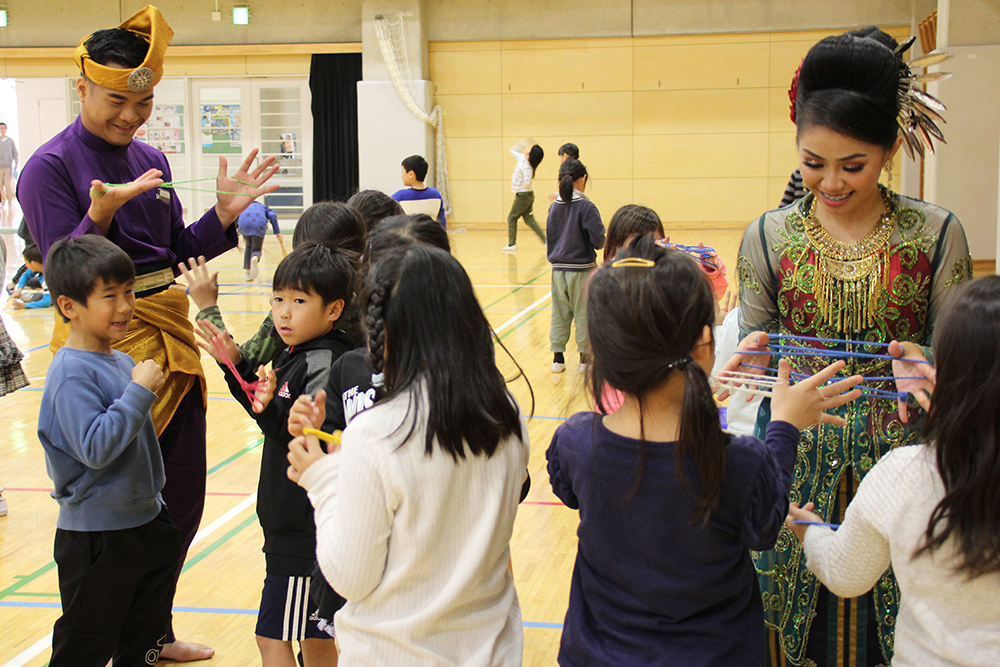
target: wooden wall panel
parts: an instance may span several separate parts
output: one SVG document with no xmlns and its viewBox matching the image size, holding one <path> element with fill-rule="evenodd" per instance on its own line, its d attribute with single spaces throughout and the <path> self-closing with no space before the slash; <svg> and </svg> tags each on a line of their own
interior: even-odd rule
<svg viewBox="0 0 1000 667">
<path fill-rule="evenodd" d="M 654 134 L 762 132 L 768 132 L 767 118 L 768 104 L 767 90 L 762 88 L 752 89 L 736 89 L 636 91 L 634 95 L 634 118 L 636 134 Z"/>
<path fill-rule="evenodd" d="M 444 112 L 446 137 L 499 137 L 502 133 L 501 95 L 443 95 L 436 97 L 436 103 L 441 105 Z"/>
<path fill-rule="evenodd" d="M 647 46 L 635 47 L 634 88 L 640 90 L 673 89 L 678 90 L 753 87 L 764 87 L 768 85 L 768 56 L 770 45 L 766 43 L 732 43 L 728 44 L 705 44 L 666 46 Z"/>
<path fill-rule="evenodd" d="M 562 134 L 581 137 L 632 134 L 632 92 L 577 92 L 570 93 L 504 94 L 502 98 L 503 112 L 503 131 L 505 135 L 530 137 L 555 134 Z"/>
<path fill-rule="evenodd" d="M 738 220 L 749 221 L 768 208 L 766 201 L 766 178 L 699 179 L 634 179 L 634 197 L 657 211 L 663 221 L 701 221 L 714 222 Z"/>
<path fill-rule="evenodd" d="M 430 74 L 436 95 L 456 95 L 499 94 L 501 90 L 501 53 L 499 49 L 488 49 L 483 51 L 466 50 L 444 51 L 436 52 L 434 57 L 430 59 Z"/>
<path fill-rule="evenodd" d="M 636 177 L 661 179 L 672 178 L 724 178 L 767 177 L 768 134 L 712 134 L 635 136 L 634 163 Z"/>
<path fill-rule="evenodd" d="M 547 151 L 535 177 L 536 218 L 543 223 L 548 194 L 555 191 L 559 164 L 556 151 L 563 142 L 577 143 L 592 178 L 588 191 L 607 221 L 622 203 L 642 203 L 653 207 L 675 227 L 686 229 L 717 229 L 736 236 L 757 215 L 778 205 L 789 175 L 798 165 L 794 127 L 789 119 L 787 90 L 795 69 L 812 44 L 832 33 L 821 31 L 594 39 L 431 43 L 429 60 L 437 89 L 436 101 L 444 107 L 450 155 L 449 172 L 459 191 L 455 198 L 456 225 L 503 225 L 513 197 L 508 184 L 515 163 L 506 150 L 523 136 L 531 137 Z M 899 39 L 907 33 L 907 27 L 887 30 Z"/>
<path fill-rule="evenodd" d="M 615 48 L 565 48 L 546 50 L 525 49 L 521 50 L 504 50 L 503 55 L 503 92 L 518 93 L 535 93 L 632 91 L 632 63 L 633 49 L 628 46 L 620 46 Z"/>
<path fill-rule="evenodd" d="M 790 132 L 776 132 L 769 134 L 768 143 L 768 163 L 767 176 L 778 178 L 787 178 L 791 171 L 798 167 L 798 153 L 795 141 L 794 127 L 789 123 Z"/>
<path fill-rule="evenodd" d="M 450 137 L 447 143 L 448 166 L 450 180 L 491 180 L 495 181 L 504 179 L 506 156 L 503 143 L 499 137 L 474 137 L 466 138 Z"/>
</svg>

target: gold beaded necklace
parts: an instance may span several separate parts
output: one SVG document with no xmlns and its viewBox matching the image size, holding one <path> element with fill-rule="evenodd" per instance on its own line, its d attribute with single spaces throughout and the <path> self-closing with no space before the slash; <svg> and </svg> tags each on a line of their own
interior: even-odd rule
<svg viewBox="0 0 1000 667">
<path fill-rule="evenodd" d="M 880 293 L 884 294 L 889 288 L 889 243 L 897 218 L 891 195 L 887 189 L 879 186 L 886 209 L 880 220 L 865 237 L 855 243 L 845 243 L 833 238 L 823 227 L 815 216 L 816 199 L 815 195 L 803 222 L 809 246 L 814 250 L 817 260 L 813 283 L 818 313 L 824 323 L 836 331 L 860 333 L 865 329 L 874 326 Z"/>
</svg>

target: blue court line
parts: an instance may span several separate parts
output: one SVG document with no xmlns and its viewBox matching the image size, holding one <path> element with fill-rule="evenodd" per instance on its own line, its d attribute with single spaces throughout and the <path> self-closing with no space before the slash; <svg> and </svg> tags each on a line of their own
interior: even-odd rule
<svg viewBox="0 0 1000 667">
<path fill-rule="evenodd" d="M 45 348 L 49 348 L 49 343 L 48 343 L 26 350 L 25 353 L 29 353 L 35 351 Z"/>
<path fill-rule="evenodd" d="M 175 613 L 201 613 L 247 615 L 258 615 L 258 609 L 228 608 L 202 607 L 186 607 L 176 606 L 171 610 Z M 0 601 L 0 607 L 27 608 L 42 608 L 61 609 L 61 603 L 53 602 L 10 602 Z M 523 627 L 530 628 L 563 629 L 563 623 L 551 623 L 522 621 Z"/>
</svg>

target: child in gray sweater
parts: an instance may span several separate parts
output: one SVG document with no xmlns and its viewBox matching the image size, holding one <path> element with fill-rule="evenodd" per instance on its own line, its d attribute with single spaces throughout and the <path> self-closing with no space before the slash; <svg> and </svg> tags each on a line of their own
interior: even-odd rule
<svg viewBox="0 0 1000 667">
<path fill-rule="evenodd" d="M 54 626 L 51 666 L 121 664 L 155 664 L 168 628 L 181 540 L 160 495 L 165 479 L 163 463 L 150 410 L 165 379 L 162 370 L 152 359 L 135 364 L 129 356 L 110 347 L 126 335 L 135 307 L 135 267 L 126 253 L 102 236 L 88 235 L 73 239 L 61 239 L 52 246 L 45 264 L 51 295 L 70 330 L 65 346 L 56 353 L 48 372 L 40 409 L 38 432 L 54 487 L 52 495 L 60 505 L 54 548 L 63 613 Z"/>
</svg>

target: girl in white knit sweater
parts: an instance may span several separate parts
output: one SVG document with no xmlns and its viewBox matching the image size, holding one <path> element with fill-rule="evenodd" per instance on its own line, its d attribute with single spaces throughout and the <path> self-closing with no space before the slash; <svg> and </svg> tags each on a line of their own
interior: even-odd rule
<svg viewBox="0 0 1000 667">
<path fill-rule="evenodd" d="M 991 276 L 972 282 L 955 296 L 938 319 L 933 338 L 936 366 L 894 361 L 896 377 L 928 376 L 922 385 L 933 393 L 925 429 L 927 444 L 897 448 L 879 460 L 863 480 L 838 530 L 793 521 L 821 521 L 809 503 L 802 509 L 792 505 L 787 523 L 802 541 L 809 568 L 835 594 L 848 598 L 867 592 L 891 564 L 902 592 L 896 627 L 893 667 L 916 666 L 982 667 L 1000 665 L 1000 402 L 1000 276 Z M 919 357 L 923 355 L 913 343 L 890 347 L 893 356 Z M 916 399 L 927 407 L 930 392 L 914 391 Z"/>
<path fill-rule="evenodd" d="M 334 616 L 342 667 L 361 665 L 520 666 L 524 646 L 520 608 L 508 564 L 510 539 L 528 460 L 528 428 L 495 363 L 492 334 L 465 270 L 448 252 L 420 244 L 386 253 L 368 275 L 367 324 L 371 363 L 384 386 L 374 406 L 354 417 L 344 432 L 341 446 L 325 456 L 312 435 L 291 442 L 289 476 L 307 489 L 315 509 L 318 561 L 330 585 L 349 602 Z"/>
</svg>

